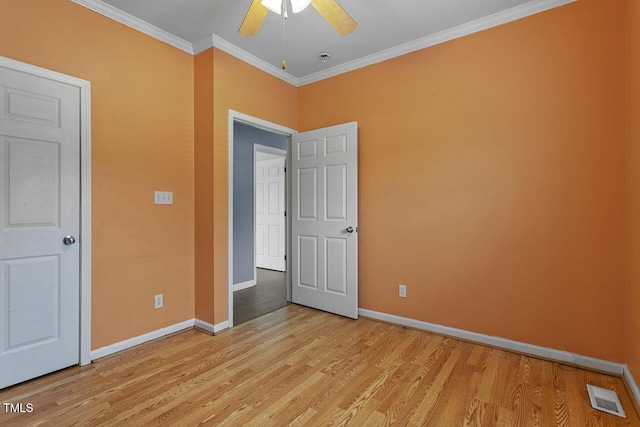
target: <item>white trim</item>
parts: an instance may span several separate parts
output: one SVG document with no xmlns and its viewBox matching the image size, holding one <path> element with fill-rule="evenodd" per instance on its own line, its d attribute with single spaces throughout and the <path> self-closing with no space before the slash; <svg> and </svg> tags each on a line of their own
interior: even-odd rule
<svg viewBox="0 0 640 427">
<path fill-rule="evenodd" d="M 194 318 L 194 327 L 210 333 L 213 334 L 215 329 L 215 325 L 209 323 L 202 320 L 196 318 L 195 320 Z"/>
<path fill-rule="evenodd" d="M 81 227 L 80 266 L 81 270 L 80 319 L 80 366 L 91 364 L 91 311 L 92 243 L 92 203 L 91 154 L 91 91 L 90 82 L 85 82 L 80 88 L 81 99 Z"/>
<path fill-rule="evenodd" d="M 575 0 L 534 0 L 522 5 L 481 18 L 425 37 L 330 68 L 298 78 L 219 37 L 213 34 L 198 42 L 192 43 L 161 29 L 100 0 L 70 0 L 78 4 L 125 25 L 191 54 L 195 55 L 213 47 L 217 48 L 251 65 L 288 83 L 298 87 L 381 62 L 448 41 L 468 35 L 574 2 Z"/>
<path fill-rule="evenodd" d="M 249 64 L 288 83 L 297 87 L 300 86 L 300 79 L 297 78 L 289 74 L 280 68 L 273 65 L 242 49 L 232 44 L 218 36 L 211 35 L 213 46 Z"/>
<path fill-rule="evenodd" d="M 214 325 L 213 332 L 215 334 L 216 334 L 230 327 L 230 323 L 228 321 L 224 321 L 220 323 Z"/>
<path fill-rule="evenodd" d="M 100 0 L 70 0 L 75 3 L 91 10 L 129 27 L 141 32 L 177 48 L 193 55 L 193 45 L 189 42 L 147 22 L 125 12 L 111 5 Z"/>
<path fill-rule="evenodd" d="M 118 352 L 126 350 L 138 345 L 146 343 L 170 334 L 194 327 L 195 323 L 195 319 L 191 319 L 159 329 L 148 333 L 131 338 L 91 351 L 91 356 L 92 360 L 98 359 Z"/>
<path fill-rule="evenodd" d="M 275 123 L 242 113 L 233 110 L 229 110 L 230 120 L 231 125 L 235 121 L 247 124 L 256 128 L 283 135 L 290 136 L 298 131 L 285 126 L 281 125 Z"/>
<path fill-rule="evenodd" d="M 234 292 L 250 288 L 254 286 L 256 286 L 257 282 L 255 278 L 252 280 L 247 281 L 240 283 L 234 284 L 233 286 L 233 290 Z"/>
<path fill-rule="evenodd" d="M 203 52 L 212 47 L 214 47 L 213 34 L 208 36 L 200 41 L 193 44 L 193 55 L 197 55 Z"/>
<path fill-rule="evenodd" d="M 234 139 L 233 124 L 236 121 L 243 123 L 262 129 L 284 135 L 291 135 L 298 132 L 296 130 L 236 111 L 230 109 L 228 119 L 228 268 L 228 314 L 227 327 L 233 327 L 233 248 L 233 143 Z M 290 275 L 288 268 L 287 275 Z"/>
<path fill-rule="evenodd" d="M 225 321 L 215 325 L 212 324 L 199 319 L 195 319 L 195 324 L 193 325 L 197 328 L 214 335 L 224 330 L 229 328 L 229 325 L 227 321 Z"/>
<path fill-rule="evenodd" d="M 520 353 L 569 364 L 621 376 L 625 365 L 604 360 L 530 344 L 482 334 L 412 319 L 365 309 L 359 309 L 359 315 L 391 323 L 398 324 L 435 333 L 465 340 Z"/>
<path fill-rule="evenodd" d="M 216 334 L 224 330 L 229 328 L 228 322 L 226 321 L 214 325 L 205 321 L 196 318 L 194 322 L 195 327 L 204 331 L 212 334 Z"/>
<path fill-rule="evenodd" d="M 287 256 L 286 269 L 286 296 L 287 302 L 292 302 L 292 275 L 291 277 L 293 258 L 290 248 L 293 247 L 291 234 L 292 226 L 292 215 L 290 214 L 286 216 L 286 252 L 291 255 Z M 285 172 L 286 198 L 286 211 L 290 213 L 293 212 L 292 203 L 292 184 L 291 175 L 289 172 Z M 287 144 L 286 171 L 292 171 L 292 157 L 290 153 L 292 153 L 292 134 L 287 139 Z"/>
<path fill-rule="evenodd" d="M 242 61 L 259 69 L 296 87 L 300 86 L 299 79 L 287 73 L 283 70 L 234 45 L 226 40 L 214 34 L 213 34 L 198 42 L 194 43 L 193 48 L 194 56 L 212 47 L 214 47 L 227 53 Z"/>
<path fill-rule="evenodd" d="M 578 0 L 535 0 L 525 4 L 508 9 L 467 23 L 397 46 L 351 61 L 302 77 L 298 79 L 298 86 L 302 86 L 378 63 L 455 39 L 459 38 L 529 16 L 577 1 Z"/>
<path fill-rule="evenodd" d="M 91 249 L 92 245 L 91 234 L 91 86 L 89 81 L 81 79 L 36 66 L 0 56 L 0 66 L 18 71 L 68 84 L 79 88 L 80 92 L 80 160 L 81 164 L 80 179 L 80 279 L 80 317 L 79 322 L 80 326 L 79 361 L 81 366 L 88 365 L 91 361 L 90 353 L 91 349 Z"/>
<path fill-rule="evenodd" d="M 637 405 L 640 406 L 640 389 L 633 376 L 628 366 L 625 363 L 624 368 L 624 378 L 626 381 L 635 400 Z"/>
<path fill-rule="evenodd" d="M 214 334 L 215 329 L 215 325 L 212 324 L 202 320 L 196 318 L 194 322 L 194 326 L 197 328 L 210 333 Z"/>
</svg>

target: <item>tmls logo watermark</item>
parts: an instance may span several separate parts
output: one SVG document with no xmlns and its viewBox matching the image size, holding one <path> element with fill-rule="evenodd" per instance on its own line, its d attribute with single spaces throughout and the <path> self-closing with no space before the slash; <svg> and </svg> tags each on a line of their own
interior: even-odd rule
<svg viewBox="0 0 640 427">
<path fill-rule="evenodd" d="M 3 408 L 5 413 L 32 413 L 34 410 L 33 403 L 28 403 L 25 404 L 21 403 L 13 403 L 3 402 Z"/>
</svg>

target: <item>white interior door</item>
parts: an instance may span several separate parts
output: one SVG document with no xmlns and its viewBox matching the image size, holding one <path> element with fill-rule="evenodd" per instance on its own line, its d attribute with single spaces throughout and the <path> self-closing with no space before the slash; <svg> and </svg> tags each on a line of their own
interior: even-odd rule
<svg viewBox="0 0 640 427">
<path fill-rule="evenodd" d="M 292 302 L 353 318 L 358 318 L 358 284 L 357 271 L 358 267 L 357 208 L 357 122 L 345 124 L 293 135 L 291 164 L 292 198 Z"/>
<path fill-rule="evenodd" d="M 256 184 L 256 267 L 282 271 L 286 271 L 285 250 L 285 157 L 267 160 L 256 161 L 255 175 Z"/>
<path fill-rule="evenodd" d="M 80 219 L 80 93 L 78 87 L 25 73 L 0 67 L 0 388 L 14 384 L 79 363 L 79 244 L 69 239 L 64 243 L 65 236 L 72 236 L 79 241 Z"/>
</svg>

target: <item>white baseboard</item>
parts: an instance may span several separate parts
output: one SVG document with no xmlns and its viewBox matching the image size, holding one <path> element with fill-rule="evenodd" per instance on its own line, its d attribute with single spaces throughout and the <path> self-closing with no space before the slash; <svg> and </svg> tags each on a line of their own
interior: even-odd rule
<svg viewBox="0 0 640 427">
<path fill-rule="evenodd" d="M 212 324 L 199 319 L 195 319 L 195 327 L 210 333 L 212 334 L 216 334 L 221 331 L 229 328 L 229 322 L 225 321 L 218 324 Z"/>
<path fill-rule="evenodd" d="M 553 349 L 454 328 L 366 309 L 358 309 L 359 315 L 387 322 L 406 326 L 491 346 L 560 362 L 568 363 L 578 366 L 617 375 L 624 377 L 631 390 L 636 401 L 640 406 L 640 390 L 627 365 Z M 229 322 L 225 321 L 214 325 L 199 319 L 191 319 L 91 351 L 91 360 L 95 360 L 133 347 L 194 326 L 214 334 L 229 328 Z"/>
<path fill-rule="evenodd" d="M 233 285 L 233 290 L 234 292 L 245 289 L 249 288 L 256 285 L 257 284 L 256 280 L 250 280 L 248 281 L 236 284 Z"/>
<path fill-rule="evenodd" d="M 638 406 L 640 406 L 640 389 L 637 384 L 629 369 L 627 365 L 624 365 L 624 378 L 626 381 Z"/>
<path fill-rule="evenodd" d="M 91 351 L 91 361 L 122 351 L 123 351 L 138 345 L 146 343 L 170 334 L 194 327 L 194 326 L 207 332 L 215 334 L 229 328 L 229 322 L 225 321 L 215 325 L 209 323 L 198 319 L 192 319 L 182 322 L 163 328 L 135 337 L 112 344 L 95 350 Z"/>
<path fill-rule="evenodd" d="M 95 350 L 91 351 L 91 360 L 98 359 L 133 347 L 162 337 L 186 329 L 194 327 L 195 319 L 191 319 L 163 328 L 135 337 L 112 344 Z"/>
<path fill-rule="evenodd" d="M 625 371 L 625 364 L 618 363 L 539 346 L 492 336 L 476 333 L 464 330 L 440 325 L 365 309 L 359 309 L 359 314 L 366 317 L 436 333 L 516 352 L 574 365 L 599 371 L 622 376 Z"/>
<path fill-rule="evenodd" d="M 229 328 L 229 322 L 227 321 L 225 321 L 214 325 L 213 333 L 216 334 L 224 330 Z"/>
<path fill-rule="evenodd" d="M 195 321 L 194 326 L 197 328 L 209 333 L 214 334 L 215 329 L 215 325 L 212 324 L 196 318 Z"/>
</svg>

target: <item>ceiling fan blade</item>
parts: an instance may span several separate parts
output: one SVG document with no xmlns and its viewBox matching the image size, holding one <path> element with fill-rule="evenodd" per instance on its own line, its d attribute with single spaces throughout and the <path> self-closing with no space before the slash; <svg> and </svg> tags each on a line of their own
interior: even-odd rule
<svg viewBox="0 0 640 427">
<path fill-rule="evenodd" d="M 269 11 L 266 7 L 261 4 L 261 0 L 253 0 L 253 1 L 238 31 L 241 35 L 246 36 L 253 36 L 257 34 L 259 30 Z"/>
<path fill-rule="evenodd" d="M 339 34 L 343 36 L 352 33 L 358 25 L 337 2 L 336 0 L 312 0 L 311 3 L 316 10 L 337 30 Z"/>
</svg>

